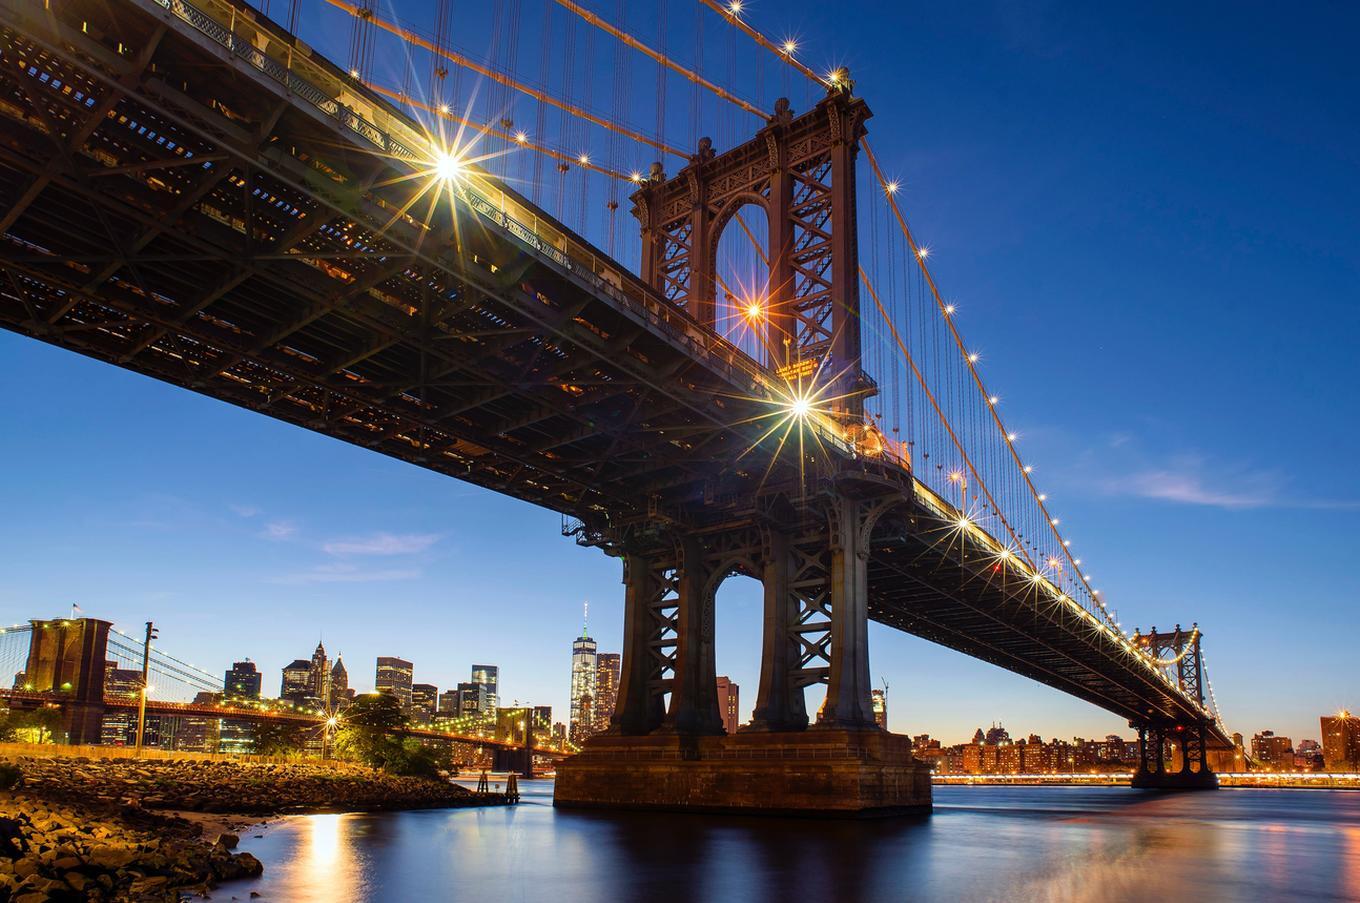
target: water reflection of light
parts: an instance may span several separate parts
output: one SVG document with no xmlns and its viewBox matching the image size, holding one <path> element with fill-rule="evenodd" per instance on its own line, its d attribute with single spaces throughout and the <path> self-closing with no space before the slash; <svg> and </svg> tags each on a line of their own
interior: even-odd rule
<svg viewBox="0 0 1360 903">
<path fill-rule="evenodd" d="M 1355 898 L 1360 898 L 1360 827 L 1344 827 L 1342 831 L 1344 850 L 1342 858 L 1343 862 L 1340 878 L 1340 885 L 1337 889 L 1342 897 Z"/>
<path fill-rule="evenodd" d="M 307 817 L 308 829 L 305 834 L 300 834 L 300 848 L 297 852 L 298 875 L 317 900 L 342 900 L 355 899 L 356 862 L 347 842 L 349 816 L 337 814 L 321 814 Z"/>
</svg>

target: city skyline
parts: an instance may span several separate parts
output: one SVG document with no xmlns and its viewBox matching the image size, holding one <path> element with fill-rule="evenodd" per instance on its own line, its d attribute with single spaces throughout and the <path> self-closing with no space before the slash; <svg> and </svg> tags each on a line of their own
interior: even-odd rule
<svg viewBox="0 0 1360 903">
<path fill-rule="evenodd" d="M 250 655 L 233 660 L 220 679 L 225 695 L 309 703 L 325 708 L 325 703 L 314 695 L 322 674 L 341 675 L 329 690 L 340 695 L 342 704 L 358 695 L 392 692 L 403 700 L 403 687 L 381 686 L 379 676 L 396 665 L 402 667 L 401 679 L 413 681 L 405 693 L 424 691 L 428 709 L 403 701 L 403 706 L 417 722 L 435 714 L 468 714 L 466 691 L 477 687 L 476 713 L 493 713 L 497 708 L 517 710 L 532 706 L 535 711 L 553 711 L 553 707 L 531 699 L 501 699 L 497 706 L 500 668 L 496 665 L 471 664 L 472 682 L 454 681 L 447 686 L 414 680 L 420 665 L 394 656 L 376 656 L 372 688 L 355 687 L 348 678 L 341 654 L 331 660 L 320 641 L 310 659 L 295 658 L 278 669 L 281 676 L 278 694 L 269 692 L 269 675 Z M 1261 724 L 1230 731 L 1257 757 L 1257 744 L 1264 739 L 1293 755 L 1296 750 L 1313 749 L 1321 762 L 1321 749 L 1346 749 L 1345 756 L 1360 764 L 1360 717 L 1345 708 L 1312 716 L 1313 731 L 1306 727 L 1294 733 Z M 958 739 L 931 729 L 907 730 L 889 721 L 886 686 L 871 691 L 875 720 L 882 728 L 918 739 L 923 736 L 950 748 L 984 741 L 983 722 L 990 725 L 985 734 L 985 743 L 1011 742 L 1004 714 L 980 720 L 971 738 Z M 604 697 L 606 711 L 589 711 L 590 727 L 578 741 L 608 728 L 617 689 L 619 653 L 590 651 L 589 656 L 599 664 L 588 672 L 603 680 L 610 675 L 610 686 Z M 729 734 L 749 720 L 754 701 L 739 705 L 739 685 L 727 675 L 717 675 L 717 695 L 725 729 Z M 1028 733 L 1031 740 L 1046 735 L 1054 742 L 1087 741 L 1117 737 L 1134 744 L 1136 737 L 1126 725 L 1103 734 L 1079 731 L 1067 734 L 1042 729 Z M 570 701 L 576 692 L 576 656 L 582 640 L 593 650 L 597 644 L 584 627 L 572 640 L 572 670 L 567 707 L 561 712 L 564 731 L 576 721 Z M 137 676 L 137 670 L 116 670 L 114 674 Z M 1259 760 L 1265 765 L 1274 765 L 1270 752 Z M 1306 725 L 1310 717 L 1305 715 L 1296 723 Z M 446 708 L 447 700 L 456 700 L 455 708 Z"/>
<path fill-rule="evenodd" d="M 883 89 L 890 60 L 873 52 L 873 18 L 830 21 L 835 12 L 801 5 L 789 13 L 798 30 L 834 36 L 875 108 L 874 138 L 904 148 L 887 163 L 904 181 L 903 200 L 1023 442 L 1125 625 L 1147 627 L 1197 620 L 1205 632 L 1215 690 L 1231 729 L 1315 737 L 1314 713 L 1356 705 L 1349 638 L 1360 626 L 1357 575 L 1322 563 L 1347 560 L 1349 525 L 1360 491 L 1340 452 L 1357 444 L 1354 419 L 1337 416 L 1335 385 L 1347 385 L 1354 363 L 1331 347 L 1355 331 L 1355 186 L 1347 154 L 1355 125 L 1329 116 L 1346 87 L 1332 55 L 1301 53 L 1317 39 L 1279 40 L 1294 24 L 1188 10 L 1183 30 L 1166 42 L 1144 21 L 1045 20 L 1043 49 L 1029 23 L 990 21 L 976 33 L 969 18 L 948 9 L 925 9 L 923 28 L 940 39 L 917 48 L 922 81 L 905 104 Z M 11 557 L 0 587 L 5 612 L 62 614 L 72 601 L 129 629 L 151 617 L 190 659 L 215 671 L 250 653 L 272 674 L 311 647 L 300 638 L 317 634 L 358 662 L 393 654 L 416 662 L 423 680 L 451 687 L 468 660 L 499 661 L 517 695 L 567 710 L 562 646 L 584 598 L 595 604 L 599 647 L 621 649 L 622 596 L 618 563 L 559 538 L 557 516 L 8 333 L 0 337 L 0 380 L 13 387 L 0 405 L 7 429 L 4 543 Z M 1101 735 L 1124 726 L 1098 709 L 952 652 L 871 625 L 871 672 L 891 684 L 890 725 L 903 732 L 961 733 L 1001 713 L 1056 735 Z M 718 671 L 755 688 L 759 595 L 744 579 L 723 586 L 718 605 Z M 1261 650 L 1282 661 L 1307 664 L 1302 681 L 1284 681 L 1258 667 Z M 1260 70 L 1262 55 L 1281 55 L 1287 79 Z M 1192 35 L 1214 34 L 1211 71 Z M 1071 80 L 1074 65 L 1103 73 L 1098 84 Z M 268 636 L 270 625 L 296 627 L 297 641 Z M 1297 624 L 1327 624 L 1321 636 Z"/>
</svg>

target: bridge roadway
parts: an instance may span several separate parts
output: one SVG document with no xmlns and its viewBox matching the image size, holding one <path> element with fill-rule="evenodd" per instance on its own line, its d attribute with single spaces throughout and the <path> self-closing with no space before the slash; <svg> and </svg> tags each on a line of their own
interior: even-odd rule
<svg viewBox="0 0 1360 903">
<path fill-rule="evenodd" d="M 819 493 L 898 502 L 873 532 L 868 560 L 868 616 L 1025 675 L 1139 723 L 1205 723 L 1207 711 L 1110 625 L 1005 554 L 997 541 L 916 480 L 907 464 L 843 439 L 854 431 L 819 415 L 803 420 L 800 452 L 765 438 L 771 413 L 788 413 L 779 379 L 510 189 L 481 174 L 456 180 L 438 203 L 410 202 L 413 183 L 398 180 L 436 165 L 429 138 L 417 125 L 252 10 L 228 0 L 65 0 L 46 9 L 27 0 L 0 0 L 0 269 L 0 323 L 11 330 L 563 513 L 591 526 L 577 538 L 666 528 L 699 534 L 737 521 L 778 519 L 775 495 L 795 509 Z M 1207 730 L 1213 747 L 1229 744 L 1216 722 Z"/>
</svg>

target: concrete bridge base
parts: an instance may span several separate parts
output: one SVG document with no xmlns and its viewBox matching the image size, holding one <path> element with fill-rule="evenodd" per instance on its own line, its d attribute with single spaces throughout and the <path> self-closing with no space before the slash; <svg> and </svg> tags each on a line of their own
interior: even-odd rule
<svg viewBox="0 0 1360 903">
<path fill-rule="evenodd" d="M 643 736 L 599 736 L 587 742 L 582 752 L 558 767 L 553 805 L 563 807 L 657 809 L 774 815 L 858 817 L 930 812 L 931 806 L 930 768 L 912 757 L 909 738 L 880 730 L 810 729 L 796 732 L 744 732 L 728 736 L 690 736 L 660 733 Z"/>
<path fill-rule="evenodd" d="M 1180 770 L 1167 772 L 1140 770 L 1134 773 L 1131 783 L 1132 788 L 1172 791 L 1213 790 L 1219 789 L 1218 777 L 1213 771 L 1205 769 L 1198 771 L 1190 771 Z"/>
</svg>

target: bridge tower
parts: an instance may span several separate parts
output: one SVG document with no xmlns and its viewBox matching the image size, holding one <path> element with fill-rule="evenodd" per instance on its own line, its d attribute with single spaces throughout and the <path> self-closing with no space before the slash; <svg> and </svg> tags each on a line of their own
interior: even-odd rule
<svg viewBox="0 0 1360 903">
<path fill-rule="evenodd" d="M 587 741 L 581 753 L 558 766 L 555 805 L 857 814 L 929 810 L 930 771 L 912 757 L 909 739 L 880 730 L 873 718 L 867 637 L 869 548 L 881 528 L 902 529 L 913 488 L 909 475 L 860 460 L 850 469 L 806 458 L 807 471 L 787 482 L 732 492 L 718 479 L 682 507 L 649 505 L 647 517 L 586 522 L 570 531 L 581 544 L 599 546 L 622 560 L 625 591 L 624 649 L 617 707 L 610 730 Z M 655 289 L 703 324 L 717 328 L 716 255 L 719 238 L 741 207 L 755 204 L 768 218 L 770 289 L 763 326 L 772 376 L 794 383 L 817 381 L 838 399 L 829 412 L 846 438 L 863 422 L 862 401 L 874 388 L 861 369 L 854 181 L 856 149 L 870 111 L 844 78 L 809 112 L 795 117 L 784 99 L 752 140 L 719 154 L 705 138 L 687 166 L 670 179 L 657 167 L 632 198 L 643 236 L 642 275 Z M 725 733 L 717 699 L 714 637 L 715 597 L 721 582 L 734 573 L 752 577 L 764 587 L 764 619 L 760 678 L 753 720 L 732 736 Z M 811 720 L 803 695 L 813 685 L 826 685 L 825 703 Z"/>
<path fill-rule="evenodd" d="M 1139 765 L 1132 782 L 1136 788 L 1174 790 L 1217 789 L 1218 780 L 1210 765 L 1207 741 L 1212 725 L 1211 718 L 1206 718 L 1173 722 L 1153 719 L 1129 722 L 1139 732 Z M 1133 641 L 1157 659 L 1174 663 L 1179 688 L 1202 708 L 1205 704 L 1203 662 L 1201 652 L 1202 634 L 1196 624 L 1187 632 L 1178 624 L 1172 632 L 1158 632 L 1155 627 L 1146 634 L 1136 633 Z"/>
<path fill-rule="evenodd" d="M 90 618 L 77 619 L 31 620 L 30 646 L 24 673 L 24 689 L 51 694 L 53 700 L 61 704 L 69 744 L 96 744 L 100 742 L 104 709 L 104 687 L 108 638 L 111 622 Z"/>
<path fill-rule="evenodd" d="M 833 383 L 828 395 L 836 396 L 848 422 L 857 422 L 872 384 L 860 368 L 861 347 L 856 216 L 856 157 L 870 112 L 865 102 L 855 96 L 847 73 L 811 111 L 795 117 L 786 98 L 780 98 L 767 124 L 752 140 L 718 155 L 709 138 L 702 138 L 688 165 L 667 179 L 658 162 L 632 199 L 642 235 L 641 276 L 668 300 L 685 309 L 700 323 L 721 332 L 724 320 L 742 319 L 738 311 L 723 311 L 718 295 L 718 246 L 725 230 L 736 225 L 736 215 L 749 205 L 763 211 L 768 226 L 766 247 L 756 249 L 769 266 L 768 298 L 762 299 L 762 318 L 751 327 L 759 333 L 771 367 L 792 381 L 819 375 Z"/>
</svg>

